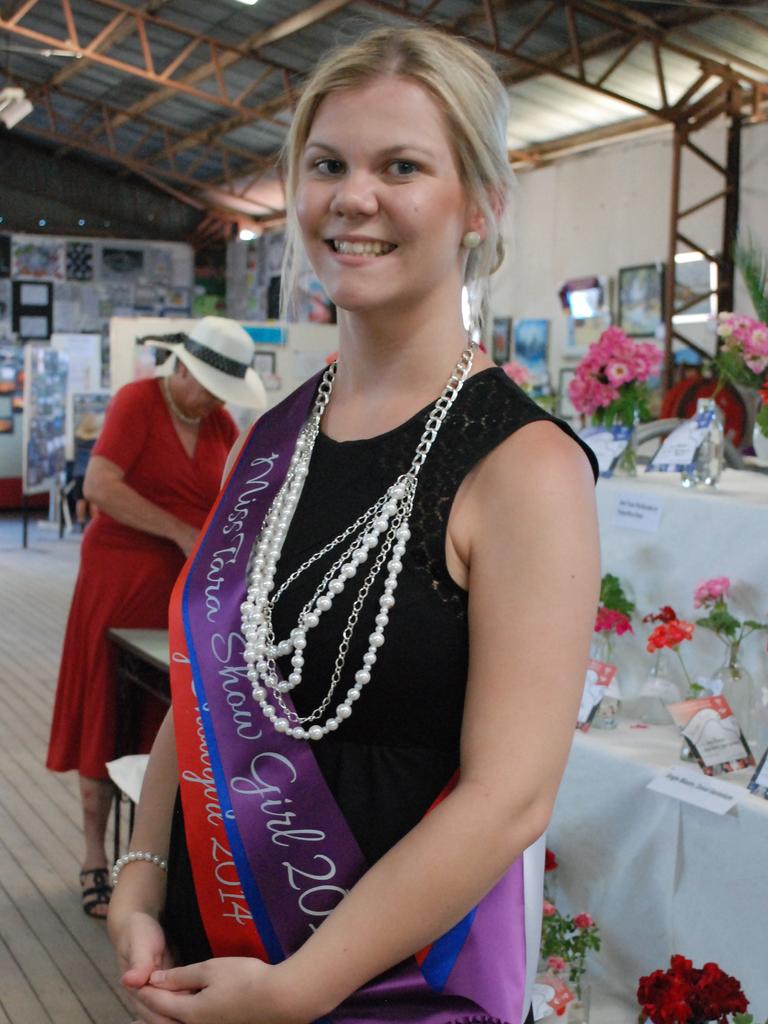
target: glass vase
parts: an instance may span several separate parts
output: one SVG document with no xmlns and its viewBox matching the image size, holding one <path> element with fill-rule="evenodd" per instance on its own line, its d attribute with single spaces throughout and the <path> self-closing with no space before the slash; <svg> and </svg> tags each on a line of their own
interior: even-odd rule
<svg viewBox="0 0 768 1024">
<path fill-rule="evenodd" d="M 592 728 L 608 730 L 617 728 L 620 703 L 620 695 L 617 673 L 604 695 L 596 711 L 591 724 Z M 606 632 L 595 633 L 590 649 L 590 657 L 607 664 L 616 665 L 613 634 Z"/>
<path fill-rule="evenodd" d="M 668 650 L 658 650 L 648 675 L 642 685 L 635 703 L 635 714 L 644 724 L 667 725 L 672 723 L 672 718 L 667 709 L 667 705 L 682 700 L 681 688 L 678 682 L 679 669 L 674 659 L 674 654 Z"/>
<path fill-rule="evenodd" d="M 734 643 L 729 646 L 727 660 L 714 676 L 722 685 L 721 694 L 728 702 L 744 736 L 751 745 L 757 745 L 757 723 L 756 692 L 754 682 L 750 673 L 742 664 L 740 658 L 740 643 Z"/>
<path fill-rule="evenodd" d="M 765 435 L 757 423 L 753 430 L 753 435 L 752 442 L 756 457 L 762 462 L 768 463 L 768 436 Z"/>
<path fill-rule="evenodd" d="M 630 432 L 626 446 L 617 459 L 613 467 L 612 474 L 615 477 L 637 477 L 637 453 L 636 428 L 639 422 L 639 418 L 636 413 L 632 427 L 628 428 Z M 627 428 L 627 424 L 617 420 L 614 425 Z"/>
<path fill-rule="evenodd" d="M 591 990 L 591 985 L 582 978 L 575 987 L 574 998 L 567 1006 L 567 1013 L 565 1020 L 570 1024 L 588 1024 L 590 1016 Z"/>
<path fill-rule="evenodd" d="M 696 451 L 693 466 L 681 473 L 681 486 L 690 488 L 701 485 L 715 487 L 720 479 L 724 464 L 724 434 L 722 413 L 713 398 L 701 398 L 697 400 L 696 417 L 707 415 L 711 415 L 711 419 L 705 431 L 703 438 Z"/>
</svg>

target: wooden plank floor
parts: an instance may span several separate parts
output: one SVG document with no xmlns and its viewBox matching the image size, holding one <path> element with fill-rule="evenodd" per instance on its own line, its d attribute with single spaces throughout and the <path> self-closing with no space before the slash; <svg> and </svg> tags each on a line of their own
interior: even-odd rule
<svg viewBox="0 0 768 1024">
<path fill-rule="evenodd" d="M 115 958 L 103 924 L 85 917 L 80 908 L 78 875 L 82 842 L 76 774 L 53 774 L 44 766 L 60 650 L 79 557 L 78 538 L 63 538 L 32 526 L 29 547 L 22 551 L 20 521 L 2 516 L 0 520 L 0 1024 L 125 1024 L 133 1018 L 118 984 Z"/>
</svg>

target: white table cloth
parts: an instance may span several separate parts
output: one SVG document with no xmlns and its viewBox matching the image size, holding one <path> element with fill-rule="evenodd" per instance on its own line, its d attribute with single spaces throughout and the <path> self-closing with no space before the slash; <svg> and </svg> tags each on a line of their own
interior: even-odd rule
<svg viewBox="0 0 768 1024">
<path fill-rule="evenodd" d="M 758 1021 L 768 1016 L 768 874 L 764 869 L 768 839 L 768 801 L 746 791 L 751 769 L 719 777 L 731 783 L 739 801 L 726 815 L 718 815 L 646 789 L 648 782 L 669 766 L 679 766 L 680 741 L 674 726 L 650 726 L 641 730 L 623 721 L 615 731 L 577 734 L 556 805 L 547 843 L 561 862 L 555 877 L 554 899 L 561 910 L 568 913 L 589 912 L 599 925 L 604 947 L 599 954 L 590 954 L 589 975 L 595 986 L 593 1024 L 636 1024 L 638 1009 L 635 998 L 638 977 L 658 968 L 666 968 L 673 953 L 684 954 L 698 966 L 711 959 L 740 980 Z"/>
<path fill-rule="evenodd" d="M 636 1024 L 638 1011 L 635 994 L 639 976 L 667 966 L 672 953 L 682 953 L 699 966 L 712 959 L 740 980 L 757 1021 L 768 1017 L 768 874 L 764 868 L 768 847 L 768 802 L 746 791 L 751 769 L 726 777 L 740 796 L 736 807 L 723 817 L 646 789 L 648 782 L 667 767 L 679 765 L 680 740 L 673 725 L 636 729 L 630 720 L 622 720 L 617 730 L 576 735 L 547 839 L 560 861 L 554 896 L 563 912 L 589 911 L 600 927 L 604 949 L 590 956 L 588 973 L 593 982 L 592 1024 Z M 731 578 L 734 615 L 765 621 L 768 616 L 768 476 L 727 469 L 718 488 L 686 491 L 675 474 L 643 474 L 635 479 L 600 480 L 597 490 L 604 572 L 617 574 L 637 606 L 639 617 L 670 603 L 681 617 L 693 621 L 703 613 L 693 609 L 693 591 L 700 582 L 719 575 Z M 635 636 L 617 639 L 616 654 L 622 691 L 629 699 L 636 695 L 653 662 L 644 645 L 651 628 L 635 622 Z M 682 646 L 687 666 L 693 677 L 711 675 L 724 660 L 725 647 L 710 633 L 699 628 L 692 643 Z M 746 640 L 743 658 L 759 687 L 768 687 L 768 660 L 765 633 Z M 620 501 L 625 511 L 639 505 L 639 518 L 618 514 Z"/>
</svg>

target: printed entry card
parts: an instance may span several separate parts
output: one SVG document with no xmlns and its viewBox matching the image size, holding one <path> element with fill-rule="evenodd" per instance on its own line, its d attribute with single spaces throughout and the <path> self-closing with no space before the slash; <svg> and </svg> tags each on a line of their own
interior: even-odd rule
<svg viewBox="0 0 768 1024">
<path fill-rule="evenodd" d="M 664 441 L 646 468 L 646 471 L 669 472 L 682 472 L 690 469 L 694 466 L 697 452 L 715 416 L 715 409 L 705 409 L 693 418 L 685 421 L 673 430 Z"/>
<path fill-rule="evenodd" d="M 577 722 L 577 728 L 584 732 L 588 731 L 600 703 L 606 693 L 616 674 L 616 666 L 589 658 L 585 675 L 584 687 Z"/>
<path fill-rule="evenodd" d="M 752 778 L 748 784 L 749 791 L 768 800 L 768 748 L 763 755 Z"/>
<path fill-rule="evenodd" d="M 668 704 L 667 709 L 678 726 L 700 766 L 708 775 L 739 770 L 755 764 L 755 760 L 726 699 L 720 695 Z"/>
<path fill-rule="evenodd" d="M 616 463 L 629 444 L 632 432 L 630 428 L 619 425 L 612 426 L 598 426 L 585 428 L 579 432 L 579 436 L 593 451 L 598 462 L 600 475 L 604 477 L 612 476 Z"/>
</svg>

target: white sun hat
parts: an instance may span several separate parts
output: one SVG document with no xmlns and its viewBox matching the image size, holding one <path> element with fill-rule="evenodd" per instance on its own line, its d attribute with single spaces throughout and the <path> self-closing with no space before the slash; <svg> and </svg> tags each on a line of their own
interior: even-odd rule
<svg viewBox="0 0 768 1024">
<path fill-rule="evenodd" d="M 208 316 L 199 320 L 189 332 L 170 335 L 148 335 L 136 340 L 167 349 L 184 363 L 198 383 L 221 401 L 247 408 L 262 410 L 268 405 L 265 390 L 257 371 L 253 370 L 254 345 L 251 338 L 241 325 L 228 318 Z"/>
</svg>

